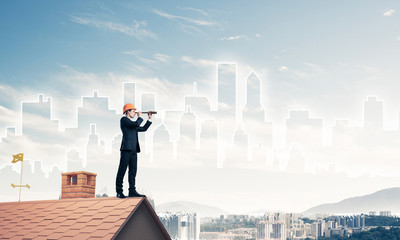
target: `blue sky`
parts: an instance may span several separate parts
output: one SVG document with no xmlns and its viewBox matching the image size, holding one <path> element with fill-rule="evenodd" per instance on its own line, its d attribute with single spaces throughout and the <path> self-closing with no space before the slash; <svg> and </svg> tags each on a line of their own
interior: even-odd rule
<svg viewBox="0 0 400 240">
<path fill-rule="evenodd" d="M 78 1 L 63 2 L 59 1 L 24 2 L 4 1 L 1 9 L 2 48 L 2 61 L 1 70 L 3 81 L 14 77 L 16 81 L 23 82 L 27 75 L 40 81 L 46 73 L 59 70 L 57 63 L 92 72 L 117 71 L 126 72 L 126 62 L 139 61 L 123 53 L 137 50 L 142 57 L 149 57 L 158 52 L 177 58 L 187 55 L 197 58 L 243 61 L 256 68 L 298 64 L 302 62 L 316 62 L 322 65 L 329 65 L 345 62 L 379 66 L 394 66 L 393 61 L 398 52 L 398 29 L 396 25 L 398 18 L 396 12 L 385 18 L 383 14 L 399 5 L 394 1 L 334 1 L 329 2 L 311 1 L 304 2 L 282 1 L 253 1 L 249 3 L 243 1 L 217 2 L 206 1 L 194 2 L 173 1 L 152 3 L 142 1 L 124 2 L 104 1 L 88 1 L 83 3 Z M 134 28 L 137 23 L 139 31 L 128 32 Z M 236 37 L 236 40 L 222 40 Z M 126 27 L 125 31 L 117 27 Z M 383 61 L 375 60 L 383 57 Z"/>
<path fill-rule="evenodd" d="M 301 60 L 321 60 L 321 54 L 331 55 L 324 62 L 333 62 L 349 58 L 354 60 L 354 54 L 348 55 L 339 50 L 351 46 L 356 53 L 367 51 L 372 54 L 396 45 L 396 29 L 396 13 L 389 17 L 382 17 L 383 13 L 396 7 L 396 1 L 334 1 L 329 2 L 311 1 L 304 2 L 282 1 L 277 2 L 267 1 L 253 1 L 249 3 L 242 1 L 230 1 L 230 3 L 205 1 L 199 2 L 191 2 L 173 1 L 153 3 L 141 1 L 126 2 L 120 1 L 89 1 L 85 2 L 73 1 L 63 2 L 57 1 L 25 2 L 4 1 L 2 5 L 1 25 L 3 33 L 2 46 L 3 57 L 7 56 L 9 65 L 2 65 L 2 72 L 24 66 L 40 60 L 46 62 L 56 62 L 60 61 L 92 71 L 112 69 L 118 70 L 124 59 L 120 54 L 131 49 L 139 50 L 149 54 L 160 51 L 177 56 L 187 54 L 202 57 L 219 57 L 223 54 L 245 58 L 244 60 L 257 59 L 259 64 L 274 63 L 266 56 L 281 55 L 282 50 L 294 49 Z M 141 30 L 149 32 L 147 36 L 143 33 L 129 35 L 100 25 L 108 23 L 129 27 L 133 27 L 135 20 Z M 243 36 L 242 41 L 233 41 L 229 43 L 218 39 Z M 98 28 L 93 24 L 79 24 L 77 18 L 98 23 Z M 31 67 L 31 71 L 50 68 L 46 65 L 38 65 L 39 69 Z M 264 62 L 259 62 L 260 56 L 265 58 Z M 261 34 L 259 40 L 255 34 Z M 319 45 L 311 44 L 318 41 Z M 171 17 L 161 16 L 163 14 Z"/>
<path fill-rule="evenodd" d="M 360 92 L 358 98 L 369 94 L 388 95 L 383 97 L 394 98 L 393 88 L 377 87 L 374 82 L 360 82 L 373 75 L 382 83 L 391 84 L 398 72 L 397 65 L 400 48 L 399 16 L 395 9 L 400 5 L 395 1 L 253 1 L 249 2 L 241 1 L 204 1 L 200 2 L 168 1 L 149 2 L 143 1 L 48 1 L 2 1 L 0 23 L 2 34 L 0 50 L 0 83 L 18 88 L 28 88 L 46 92 L 48 88 L 47 83 L 56 81 L 54 76 L 65 73 L 65 65 L 79 72 L 99 74 L 113 73 L 133 75 L 140 77 L 156 77 L 176 83 L 189 83 L 198 80 L 200 90 L 206 90 L 201 81 L 210 78 L 215 70 L 212 64 L 217 61 L 237 62 L 252 68 L 264 77 L 273 80 L 264 88 L 287 93 L 305 105 L 315 101 L 310 95 L 323 94 L 332 96 L 323 104 L 333 104 L 334 100 L 346 99 L 351 102 L 357 100 L 348 96 L 340 97 L 334 95 L 341 89 L 336 84 L 346 83 L 351 91 Z M 301 79 L 305 75 L 315 77 L 315 81 Z M 305 106 L 319 111 L 323 106 Z M 0 102 L 5 106 L 12 106 L 3 98 Z M 343 110 L 342 117 L 348 113 Z"/>
<path fill-rule="evenodd" d="M 98 90 L 100 96 L 109 96 L 110 108 L 120 112 L 123 104 L 121 94 L 123 82 L 137 82 L 138 92 L 157 92 L 157 110 L 175 109 L 183 110 L 183 97 L 192 93 L 192 82 L 197 82 L 199 95 L 204 95 L 216 107 L 216 63 L 227 62 L 237 63 L 238 94 L 237 102 L 240 107 L 246 103 L 244 89 L 247 76 L 254 71 L 261 80 L 261 101 L 267 110 L 266 119 L 273 122 L 281 141 L 284 136 L 283 126 L 290 110 L 310 110 L 310 116 L 324 118 L 324 129 L 328 132 L 333 127 L 335 119 L 349 119 L 352 126 L 363 126 L 363 102 L 371 95 L 384 102 L 384 129 L 397 131 L 399 122 L 400 54 L 400 2 L 387 0 L 325 1 L 314 0 L 306 1 L 85 1 L 0 1 L 0 137 L 5 135 L 5 126 L 20 126 L 21 101 L 37 101 L 39 93 L 52 98 L 52 118 L 60 120 L 60 128 L 76 125 L 76 107 L 80 105 L 82 96 L 92 96 L 94 90 Z M 367 151 L 356 149 L 364 156 L 369 156 Z M 371 160 L 370 169 L 374 168 L 375 161 Z M 371 191 L 365 187 L 360 194 Z"/>
</svg>

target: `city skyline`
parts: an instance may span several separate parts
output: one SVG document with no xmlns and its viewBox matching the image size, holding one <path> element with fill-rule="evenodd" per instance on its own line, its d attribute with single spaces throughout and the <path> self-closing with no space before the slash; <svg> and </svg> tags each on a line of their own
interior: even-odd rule
<svg viewBox="0 0 400 240">
<path fill-rule="evenodd" d="M 398 92 L 400 71 L 397 65 L 400 40 L 397 24 L 400 3 L 391 1 L 330 1 L 322 3 L 316 0 L 305 2 L 255 0 L 248 4 L 238 1 L 223 2 L 207 1 L 188 3 L 181 0 L 148 2 L 119 0 L 102 2 L 23 2 L 5 1 L 0 4 L 0 28 L 3 32 L 0 44 L 0 180 L 5 183 L 17 176 L 18 166 L 9 166 L 11 154 L 25 153 L 25 159 L 38 169 L 37 161 L 41 161 L 39 178 L 35 179 L 32 174 L 26 179 L 35 183 L 30 190 L 24 190 L 23 195 L 33 199 L 58 197 L 54 189 L 56 177 L 45 179 L 42 175 L 80 167 L 90 168 L 98 173 L 98 190 L 113 195 L 115 176 L 119 155 L 120 130 L 118 125 L 123 104 L 131 100 L 141 110 L 157 110 L 153 124 L 146 133 L 139 136 L 143 150 L 139 157 L 138 188 L 152 195 L 157 203 L 181 200 L 225 207 L 233 213 L 267 207 L 272 210 L 300 211 L 324 202 L 331 202 L 396 186 L 399 181 L 400 109 Z M 0 201 L 12 201 L 16 193 L 7 185 L 0 185 Z M 54 181 L 49 189 L 43 188 L 49 180 Z"/>
<path fill-rule="evenodd" d="M 221 142 L 218 137 L 219 127 L 219 121 L 226 121 L 226 116 L 220 114 L 224 111 L 212 111 L 210 102 L 206 97 L 196 95 L 196 82 L 192 93 L 184 96 L 192 105 L 185 102 L 185 110 L 168 110 L 160 109 L 159 114 L 154 120 L 154 127 L 148 134 L 140 136 L 144 151 L 141 155 L 141 165 L 150 170 L 154 168 L 169 168 L 188 169 L 200 166 L 205 169 L 216 168 L 224 168 L 233 172 L 242 169 L 252 169 L 269 173 L 280 173 L 314 175 L 324 171 L 335 174 L 351 177 L 350 171 L 336 169 L 339 162 L 314 162 L 314 166 L 310 169 L 310 160 L 306 157 L 314 152 L 323 155 L 324 149 L 330 146 L 323 143 L 322 132 L 323 118 L 310 118 L 310 110 L 289 110 L 285 129 L 287 142 L 283 147 L 264 138 L 265 144 L 261 142 L 251 145 L 249 139 L 253 137 L 250 132 L 243 129 L 243 123 L 250 120 L 245 118 L 238 123 L 236 114 L 228 113 L 235 127 L 231 129 L 232 139 L 222 142 L 222 146 L 216 148 Z M 117 125 L 112 123 L 118 122 L 121 115 L 108 107 L 109 97 L 100 95 L 95 89 L 92 96 L 82 96 L 82 104 L 76 108 L 77 126 L 60 130 L 54 123 L 59 124 L 60 120 L 51 119 L 51 97 L 45 98 L 43 94 L 39 94 L 37 102 L 31 101 L 22 102 L 22 111 L 21 115 L 26 116 L 31 120 L 38 116 L 44 115 L 49 123 L 43 129 L 43 122 L 35 126 L 22 118 L 22 122 L 25 127 L 24 134 L 15 136 L 24 136 L 32 137 L 36 141 L 44 141 L 37 138 L 43 132 L 48 140 L 69 143 L 62 152 L 59 147 L 53 154 L 58 154 L 59 159 L 67 159 L 55 164 L 45 160 L 47 167 L 40 167 L 41 179 L 45 174 L 51 174 L 53 181 L 57 182 L 55 174 L 61 171 L 74 171 L 83 169 L 102 174 L 98 177 L 98 191 L 112 195 L 113 171 L 106 172 L 102 169 L 113 169 L 108 160 L 118 158 L 121 135 Z M 362 106 L 365 110 L 367 116 L 373 116 L 371 121 L 366 117 L 366 122 L 374 123 L 356 127 L 350 126 L 348 120 L 339 120 L 337 125 L 332 127 L 332 138 L 342 137 L 343 129 L 353 129 L 360 131 L 379 130 L 383 132 L 383 101 L 371 96 L 366 99 Z M 249 123 L 257 126 L 262 126 L 267 123 L 257 111 L 252 111 L 248 104 L 241 110 L 250 115 L 255 114 L 261 118 Z M 145 95 L 151 103 L 151 107 L 156 105 L 157 94 L 148 92 L 134 92 L 135 99 L 142 99 Z M 340 141 L 331 141 L 330 150 L 325 152 L 334 151 L 335 147 L 348 146 Z M 123 83 L 121 89 L 126 97 L 125 85 L 136 88 L 136 83 Z M 221 148 L 226 154 L 223 162 L 217 153 Z M 37 162 L 43 163 L 38 154 L 33 160 L 38 171 Z M 296 126 L 309 126 L 299 132 L 295 131 Z M 175 134 L 165 126 L 177 126 Z M 303 134 L 305 130 L 309 138 L 297 138 Z M 359 136 L 347 131 L 349 138 Z M 381 175 L 366 171 L 368 176 Z M 207 154 L 205 150 L 213 147 L 215 149 Z M 255 73 L 251 73 L 246 81 L 253 77 Z M 200 106 L 195 105 L 196 99 L 200 101 Z M 173 121 L 177 116 L 181 116 L 179 121 Z M 7 141 L 1 147 L 8 148 Z M 165 117 L 171 112 L 172 119 Z M 317 135 L 311 135 L 312 131 L 317 131 Z M 382 115 L 374 114 L 375 109 Z M 284 134 L 275 130 L 274 134 Z M 94 118 L 90 114 L 97 113 Z M 12 127 L 7 130 L 16 131 Z M 209 106 L 203 106 L 207 101 Z M 269 127 L 274 126 L 272 121 Z M 107 113 L 106 117 L 101 113 Z M 210 128 L 215 132 L 209 132 Z M 6 159 L 5 153 L 2 159 Z M 177 136 L 174 141 L 173 135 Z M 27 160 L 31 159 L 28 154 Z"/>
<path fill-rule="evenodd" d="M 250 149 L 262 146 L 273 149 L 294 148 L 314 146 L 318 147 L 327 146 L 334 146 L 334 133 L 340 128 L 348 128 L 384 131 L 383 126 L 384 119 L 383 112 L 384 100 L 378 100 L 377 96 L 367 96 L 363 103 L 363 109 L 364 115 L 362 124 L 358 126 L 350 125 L 350 119 L 334 119 L 334 124 L 331 128 L 331 132 L 323 131 L 324 117 L 310 118 L 311 111 L 306 109 L 288 109 L 288 115 L 284 120 L 286 126 L 284 132 L 279 132 L 277 128 L 271 130 L 270 134 L 274 133 L 281 136 L 269 136 L 259 137 L 259 141 L 253 141 L 252 146 L 247 138 L 256 138 L 250 130 L 243 129 L 243 125 L 249 119 L 238 120 L 243 111 L 250 115 L 259 117 L 248 124 L 259 127 L 258 123 L 270 123 L 273 128 L 275 123 L 264 120 L 265 113 L 259 114 L 256 110 L 250 111 L 248 103 L 238 112 L 231 117 L 234 121 L 232 130 L 227 134 L 233 137 L 222 144 L 224 149 L 236 144 L 235 143 L 239 130 L 245 139 L 235 147 L 245 146 Z M 37 101 L 21 101 L 21 126 L 6 126 L 5 130 L 14 132 L 18 135 L 27 135 L 35 140 L 36 135 L 43 136 L 39 129 L 29 129 L 31 122 L 23 118 L 24 114 L 30 119 L 35 118 L 35 114 L 52 123 L 50 129 L 43 131 L 56 136 L 46 136 L 56 138 L 71 131 L 78 130 L 91 134 L 101 135 L 101 144 L 104 148 L 104 153 L 111 153 L 111 141 L 119 141 L 115 138 L 121 137 L 119 127 L 114 124 L 121 115 L 118 110 L 109 108 L 110 96 L 100 96 L 98 90 L 93 90 L 93 96 L 82 96 L 80 105 L 76 107 L 76 125 L 62 129 L 60 123 L 62 119 L 53 119 L 52 97 L 47 96 L 45 101 L 44 94 L 39 93 Z M 197 83 L 193 83 L 193 94 L 183 95 L 185 109 L 161 109 L 155 119 L 155 129 L 145 136 L 147 145 L 153 146 L 154 132 L 161 127 L 166 126 L 166 133 L 169 138 L 169 142 L 177 144 L 183 134 L 180 132 L 195 131 L 189 137 L 196 149 L 200 149 L 200 134 L 207 129 L 202 129 L 201 125 L 208 121 L 214 121 L 217 132 L 221 132 L 218 125 L 220 112 L 225 112 L 225 110 L 211 110 L 212 103 L 207 97 L 197 95 Z M 137 95 L 135 90 L 132 96 L 134 97 L 133 103 L 139 102 L 138 107 L 144 105 L 146 109 L 155 109 L 157 94 L 153 92 L 141 92 Z M 308 125 L 307 131 L 312 132 L 316 126 L 318 135 L 309 137 L 296 139 L 296 135 L 290 134 L 291 128 L 296 128 L 296 125 Z M 111 115 L 104 121 L 99 123 L 99 116 L 89 116 L 96 110 L 96 106 Z M 182 127 L 192 120 L 183 121 L 186 113 L 194 116 L 195 126 Z M 180 115 L 179 121 L 172 121 L 166 117 L 170 111 Z M 125 85 L 136 86 L 136 82 L 123 82 L 123 95 L 125 99 L 129 92 L 125 91 Z M 284 144 L 268 141 L 268 138 L 283 138 Z M 78 149 L 76 143 L 70 141 L 71 149 Z M 258 97 L 251 99 L 253 104 L 259 101 L 253 99 L 260 99 L 260 95 L 254 94 Z M 145 152 L 152 155 L 152 148 L 148 147 Z M 202 101 L 201 106 L 196 106 L 196 100 Z M 218 163 L 222 164 L 225 160 L 218 157 Z M 114 126 L 106 133 L 102 131 L 111 126 Z M 256 74 L 252 71 L 246 81 Z M 146 103 L 142 104 L 144 96 L 148 97 Z M 250 150 L 243 161 L 251 156 Z M 85 158 L 85 151 L 81 150 L 80 154 Z M 96 128 L 100 129 L 101 134 L 97 133 Z M 23 129 L 25 125 L 25 134 L 22 134 Z M 176 159 L 176 148 L 173 153 Z M 233 102 L 237 102 L 237 98 L 233 98 Z M 95 121 L 88 120 L 91 118 L 96 119 Z M 310 121 L 317 121 L 316 125 Z M 263 144 L 262 140 L 268 142 Z M 189 99 L 192 105 L 188 104 Z M 335 144 L 344 144 L 338 142 Z"/>
</svg>

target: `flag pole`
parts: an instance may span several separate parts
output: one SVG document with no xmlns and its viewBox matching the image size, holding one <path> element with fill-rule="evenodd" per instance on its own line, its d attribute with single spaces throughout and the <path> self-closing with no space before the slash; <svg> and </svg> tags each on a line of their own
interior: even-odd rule
<svg viewBox="0 0 400 240">
<path fill-rule="evenodd" d="M 22 160 L 21 167 L 21 172 L 20 181 L 20 185 L 19 189 L 20 187 L 19 196 L 19 201 L 20 203 L 21 191 L 22 186 L 21 188 L 22 183 L 22 179 L 23 169 L 23 162 Z"/>
</svg>

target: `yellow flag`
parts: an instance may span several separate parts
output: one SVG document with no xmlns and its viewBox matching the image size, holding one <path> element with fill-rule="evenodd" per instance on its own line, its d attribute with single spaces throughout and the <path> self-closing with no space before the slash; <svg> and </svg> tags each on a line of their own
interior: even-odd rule
<svg viewBox="0 0 400 240">
<path fill-rule="evenodd" d="M 20 153 L 16 155 L 12 155 L 13 157 L 12 163 L 17 163 L 15 162 L 21 161 L 22 163 L 23 159 L 23 153 Z"/>
</svg>

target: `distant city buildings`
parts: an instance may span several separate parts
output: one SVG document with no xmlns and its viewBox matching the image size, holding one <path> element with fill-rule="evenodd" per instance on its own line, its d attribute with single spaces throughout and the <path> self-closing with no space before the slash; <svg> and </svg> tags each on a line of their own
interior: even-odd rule
<svg viewBox="0 0 400 240">
<path fill-rule="evenodd" d="M 379 213 L 380 216 L 389 217 L 391 216 L 391 211 L 380 211 L 380 215 Z"/>
<path fill-rule="evenodd" d="M 365 221 L 365 215 L 341 216 L 329 216 L 323 219 L 308 220 L 312 222 L 304 222 L 300 214 L 292 213 L 268 213 L 264 215 L 264 217 L 255 219 L 257 232 L 256 239 L 265 240 L 286 240 L 288 239 L 292 240 L 309 239 L 317 239 L 322 236 L 329 237 L 336 235 L 345 236 L 357 231 L 366 230 Z"/>
<path fill-rule="evenodd" d="M 271 222 L 265 221 L 263 221 L 258 224 L 257 229 L 258 232 L 257 237 L 259 239 L 267 239 L 265 240 L 279 239 L 286 240 L 286 226 L 283 222 L 279 221 Z"/>
<path fill-rule="evenodd" d="M 370 230 L 371 226 L 367 227 L 366 222 L 367 215 L 363 214 L 355 215 L 337 215 L 317 214 L 316 218 L 305 218 L 302 214 L 296 213 L 270 212 L 258 217 L 246 215 L 222 215 L 218 218 L 206 218 L 202 219 L 201 226 L 203 230 L 199 236 L 203 239 L 248 239 L 271 240 L 299 240 L 312 239 L 317 240 L 321 237 L 329 237 L 336 236 L 346 237 L 354 233 Z"/>
<path fill-rule="evenodd" d="M 199 240 L 200 230 L 200 220 L 198 218 L 196 213 L 158 213 L 159 218 L 168 232 L 172 239 L 181 240 Z"/>
</svg>

